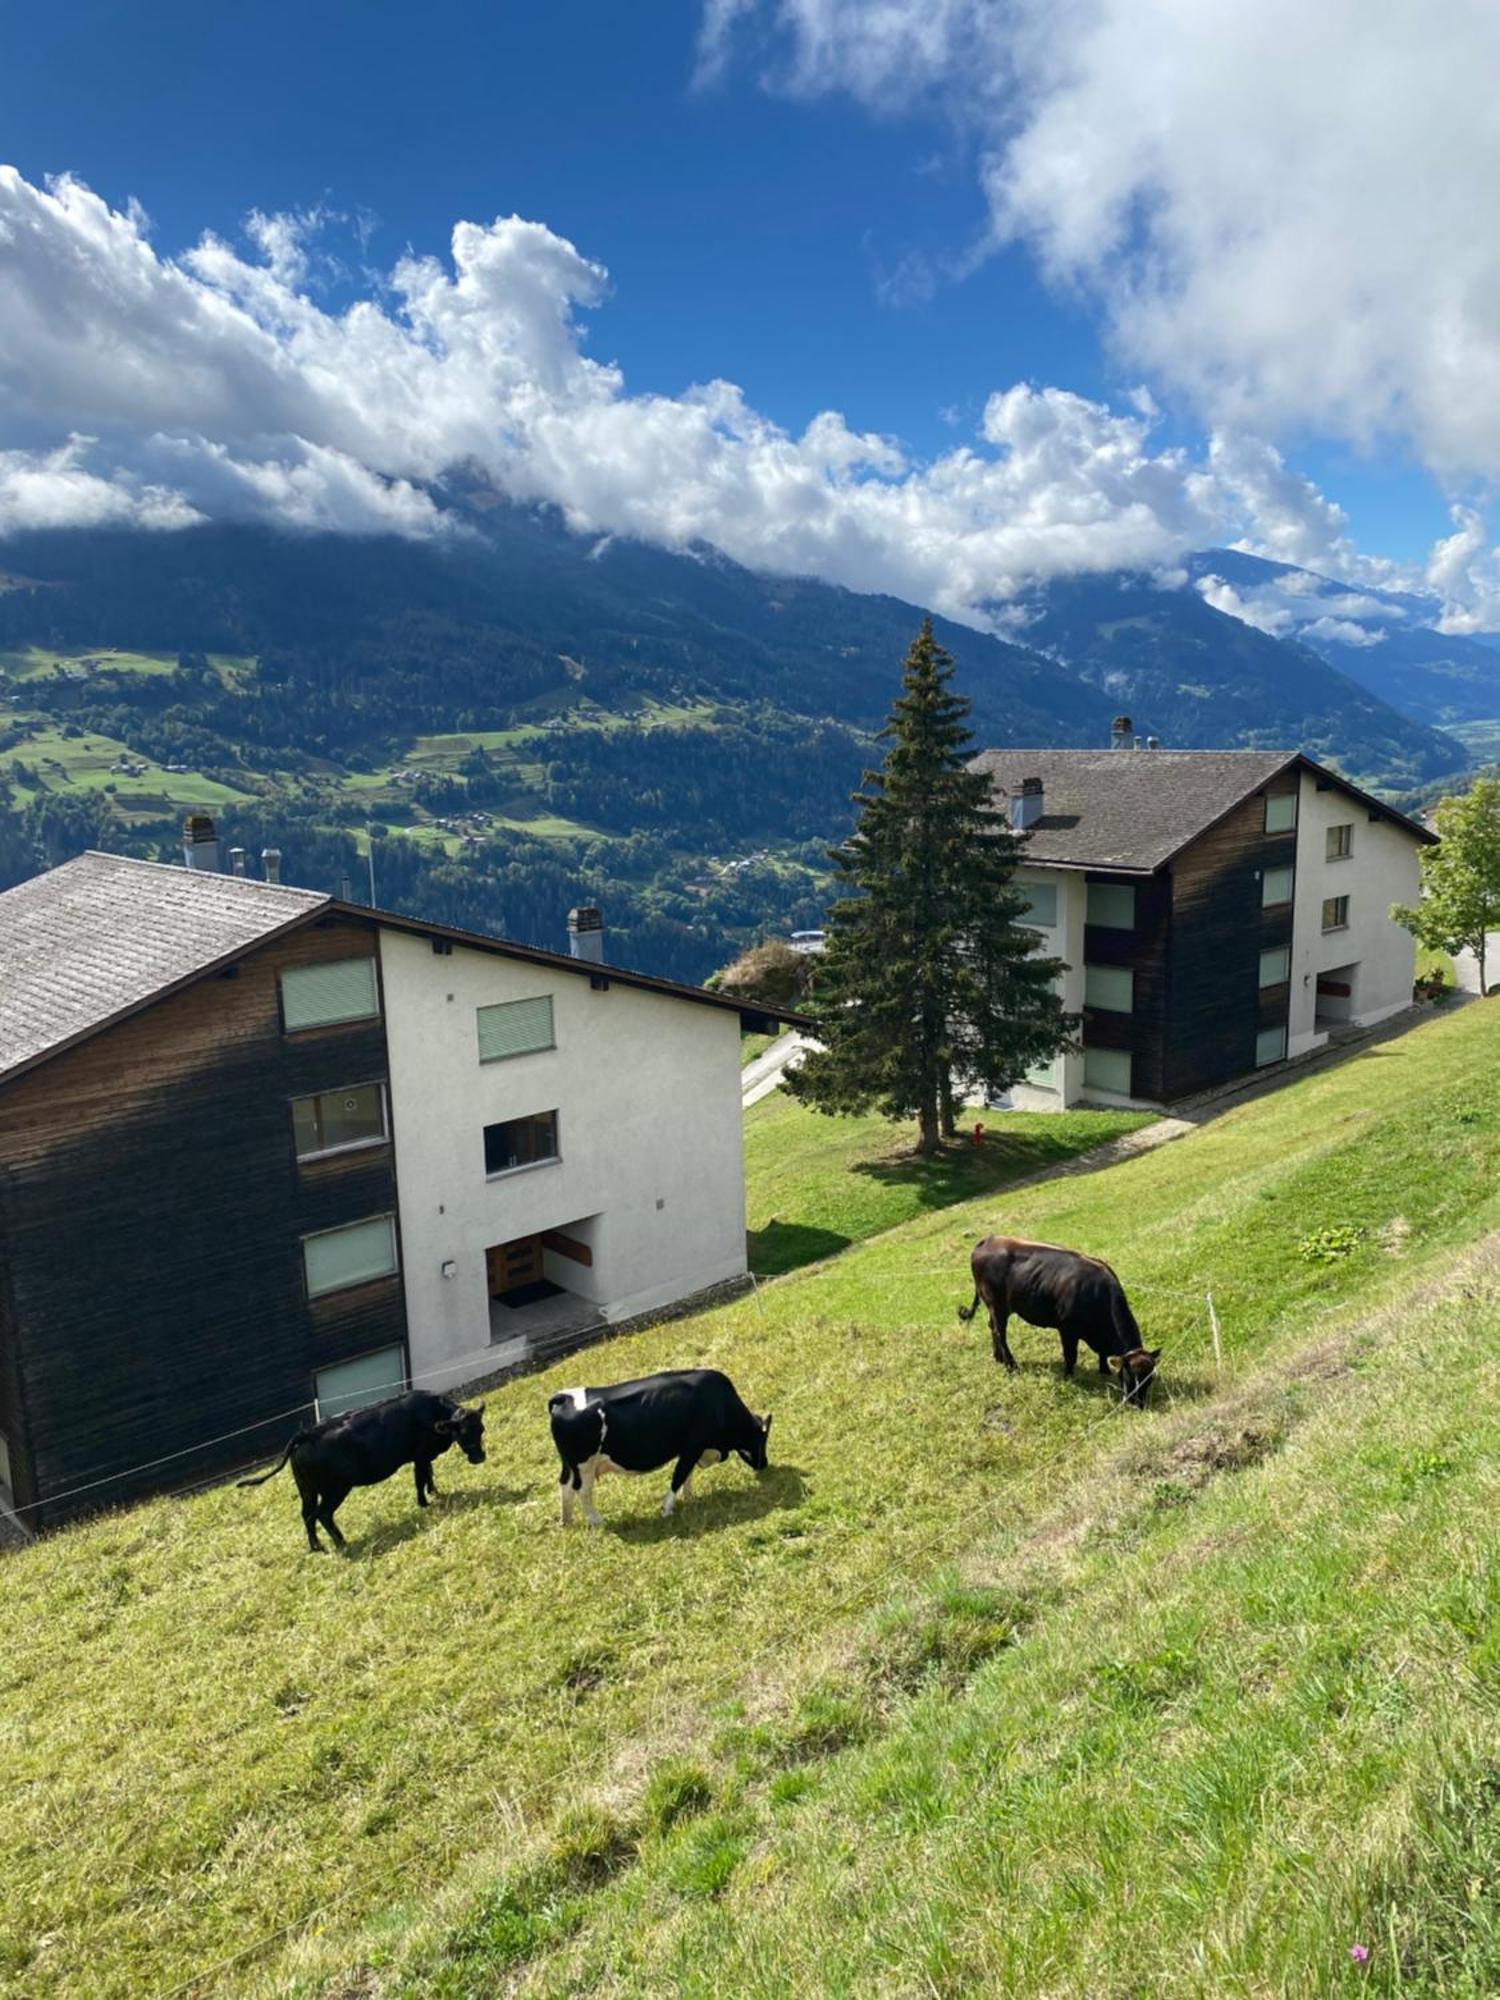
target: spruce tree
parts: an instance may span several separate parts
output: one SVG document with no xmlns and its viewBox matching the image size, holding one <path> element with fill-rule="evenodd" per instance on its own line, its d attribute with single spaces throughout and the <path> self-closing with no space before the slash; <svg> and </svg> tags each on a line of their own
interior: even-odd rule
<svg viewBox="0 0 1500 2000">
<path fill-rule="evenodd" d="M 992 802 L 989 778 L 967 769 L 969 702 L 951 691 L 953 660 L 936 641 L 929 618 L 908 651 L 901 692 L 879 740 L 888 745 L 881 770 L 864 773 L 854 832 L 830 857 L 849 891 L 829 911 L 826 948 L 818 961 L 813 998 L 821 1043 L 786 1080 L 793 1093 L 820 1111 L 862 1113 L 873 1107 L 891 1119 L 918 1118 L 920 1153 L 935 1153 L 966 1088 L 997 1096 L 1068 1045 L 1073 1026 L 1054 989 L 1063 964 L 1037 953 L 1038 935 L 1019 923 L 1028 905 L 1011 880 L 1024 846 Z"/>
</svg>

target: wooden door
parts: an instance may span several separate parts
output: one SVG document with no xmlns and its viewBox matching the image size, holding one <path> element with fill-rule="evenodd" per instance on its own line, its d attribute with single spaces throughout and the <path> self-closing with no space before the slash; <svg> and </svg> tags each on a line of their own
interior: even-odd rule
<svg viewBox="0 0 1500 2000">
<path fill-rule="evenodd" d="M 486 1252 L 490 1295 L 496 1296 L 544 1278 L 542 1238 L 534 1235 L 492 1247 Z"/>
</svg>

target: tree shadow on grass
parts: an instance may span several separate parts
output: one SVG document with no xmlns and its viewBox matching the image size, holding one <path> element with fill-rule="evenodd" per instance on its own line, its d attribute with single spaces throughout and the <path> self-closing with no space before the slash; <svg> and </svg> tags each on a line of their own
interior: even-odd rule
<svg viewBox="0 0 1500 2000">
<path fill-rule="evenodd" d="M 747 1232 L 748 1267 L 758 1276 L 780 1275 L 832 1255 L 848 1247 L 853 1239 L 839 1232 L 815 1226 L 782 1221 L 773 1218 L 762 1230 Z"/>
<path fill-rule="evenodd" d="M 854 1164 L 850 1171 L 882 1184 L 914 1189 L 922 1208 L 933 1209 L 954 1205 L 1006 1186 L 1043 1169 L 1078 1157 L 1083 1147 L 1043 1132 L 986 1135 L 977 1147 L 969 1140 L 950 1142 L 940 1153 L 926 1158 L 912 1151 Z M 1106 1144 L 1112 1135 L 1105 1133 L 1089 1144 Z"/>
<path fill-rule="evenodd" d="M 737 1484 L 715 1493 L 705 1484 L 702 1470 L 695 1479 L 693 1498 L 671 1517 L 663 1517 L 659 1510 L 670 1475 L 670 1467 L 663 1468 L 663 1487 L 655 1489 L 650 1512 L 633 1511 L 616 1519 L 605 1518 L 604 1527 L 623 1541 L 647 1544 L 670 1538 L 680 1539 L 718 1532 L 777 1511 L 795 1509 L 803 1504 L 807 1491 L 805 1475 L 798 1466 L 774 1463 L 751 1483 Z M 644 1480 L 631 1478 L 628 1490 L 632 1500 L 649 1480 L 654 1488 L 654 1475 L 646 1475 Z M 714 1468 L 705 1468 L 709 1480 Z"/>
</svg>

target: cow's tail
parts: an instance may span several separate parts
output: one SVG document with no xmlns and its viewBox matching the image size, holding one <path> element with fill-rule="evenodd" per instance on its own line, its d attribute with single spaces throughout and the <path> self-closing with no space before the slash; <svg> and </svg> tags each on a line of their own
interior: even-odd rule
<svg viewBox="0 0 1500 2000">
<path fill-rule="evenodd" d="M 968 1307 L 960 1306 L 957 1310 L 958 1319 L 965 1324 L 973 1320 L 981 1301 L 981 1294 L 977 1286 L 976 1287 L 973 1299 Z"/>
<path fill-rule="evenodd" d="M 237 1488 L 252 1487 L 264 1483 L 277 1474 L 288 1462 L 294 1445 L 303 1434 L 300 1430 L 287 1443 L 280 1457 L 265 1473 L 236 1481 Z"/>
</svg>

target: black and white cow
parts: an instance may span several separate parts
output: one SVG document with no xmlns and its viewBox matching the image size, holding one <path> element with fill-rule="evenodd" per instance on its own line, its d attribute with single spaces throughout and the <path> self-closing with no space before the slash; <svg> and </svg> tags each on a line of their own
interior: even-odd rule
<svg viewBox="0 0 1500 2000">
<path fill-rule="evenodd" d="M 428 1495 L 436 1493 L 432 1461 L 457 1443 L 471 1464 L 484 1463 L 483 1404 L 470 1409 L 450 1397 L 417 1390 L 380 1403 L 352 1410 L 305 1428 L 294 1435 L 275 1464 L 266 1473 L 236 1482 L 243 1487 L 262 1484 L 290 1462 L 302 1500 L 302 1515 L 312 1552 L 322 1552 L 317 1530 L 320 1523 L 340 1548 L 346 1544 L 333 1516 L 352 1488 L 383 1482 L 405 1464 L 413 1465 L 417 1504 L 425 1507 Z"/>
<path fill-rule="evenodd" d="M 551 1396 L 548 1407 L 553 1438 L 561 1460 L 561 1519 L 564 1527 L 571 1521 L 575 1497 L 580 1499 L 589 1526 L 601 1524 L 593 1503 L 594 1480 L 605 1470 L 647 1473 L 676 1460 L 669 1491 L 661 1511 L 667 1517 L 688 1497 L 689 1482 L 698 1466 L 718 1463 L 734 1452 L 757 1473 L 766 1469 L 770 1416 L 758 1417 L 747 1408 L 727 1376 L 714 1369 L 665 1372 L 611 1386 L 572 1389 Z"/>
</svg>

